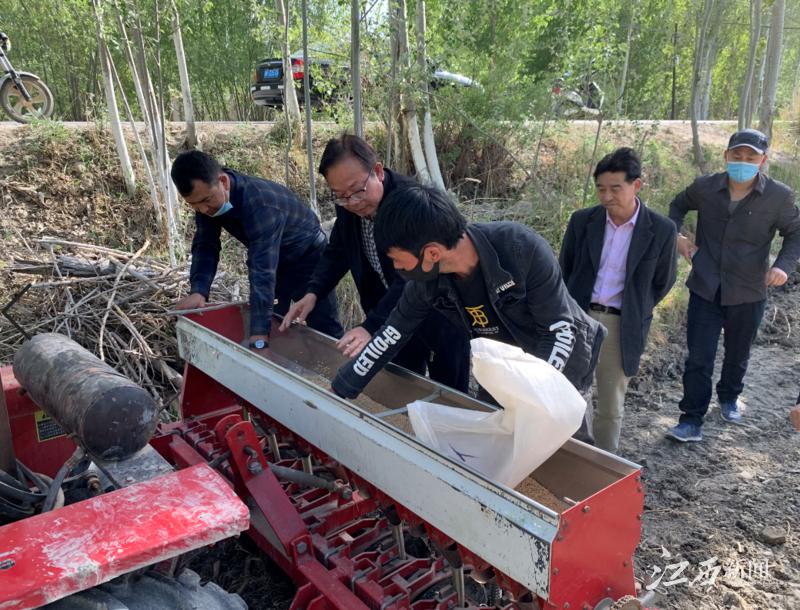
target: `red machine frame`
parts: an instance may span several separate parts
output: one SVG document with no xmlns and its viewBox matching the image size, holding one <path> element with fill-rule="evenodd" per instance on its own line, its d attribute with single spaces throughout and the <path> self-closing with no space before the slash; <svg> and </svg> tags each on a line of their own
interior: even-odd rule
<svg viewBox="0 0 800 610">
<path fill-rule="evenodd" d="M 179 422 L 160 426 L 150 445 L 179 469 L 170 485 L 181 483 L 197 487 L 195 477 L 212 465 L 227 479 L 226 496 L 218 486 L 205 499 L 210 507 L 228 503 L 235 508 L 203 539 L 201 530 L 192 531 L 193 542 L 210 543 L 247 526 L 241 499 L 250 509 L 249 537 L 299 585 L 291 610 L 401 610 L 451 610 L 459 596 L 451 583 L 451 566 L 462 561 L 477 579 L 491 578 L 515 600 L 504 607 L 521 609 L 570 608 L 592 609 L 600 599 L 635 595 L 632 554 L 639 539 L 639 526 L 643 505 L 643 491 L 638 471 L 616 482 L 612 489 L 604 490 L 572 506 L 560 515 L 557 538 L 552 546 L 549 599 L 538 598 L 480 558 L 480 549 L 470 549 L 458 544 L 351 471 L 190 364 L 186 364 Z M 66 436 L 42 442 L 32 434 L 37 407 L 22 393 L 8 366 L 2 370 L 3 388 L 18 456 L 35 469 L 50 475 L 71 453 L 75 445 Z M 49 527 L 66 510 L 77 525 L 96 518 L 97 511 L 122 498 L 122 490 L 95 499 L 97 507 L 81 502 L 49 514 L 30 526 Z M 349 494 L 279 480 L 270 469 L 270 464 L 305 472 L 313 461 L 314 471 L 350 490 Z M 404 523 L 406 531 L 423 532 L 440 552 L 428 557 L 410 557 L 396 542 L 397 523 Z M 226 309 L 203 314 L 202 324 L 237 342 L 243 340 L 241 322 Z M 85 579 L 71 588 L 85 588 L 141 565 L 141 555 L 135 560 L 120 562 L 93 581 Z M 154 562 L 183 550 L 177 532 L 171 545 L 147 556 Z M 167 481 L 161 477 L 141 486 L 155 499 Z M 603 580 L 587 576 L 593 564 L 605 566 Z M 24 526 L 13 524 L 0 529 L 18 536 Z M 0 588 L 0 604 L 12 594 Z"/>
</svg>

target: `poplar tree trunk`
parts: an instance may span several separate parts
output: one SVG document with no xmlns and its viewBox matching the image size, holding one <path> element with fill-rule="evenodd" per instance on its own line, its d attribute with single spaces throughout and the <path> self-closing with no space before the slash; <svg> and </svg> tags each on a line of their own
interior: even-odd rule
<svg viewBox="0 0 800 610">
<path fill-rule="evenodd" d="M 197 141 L 194 117 L 194 109 L 192 101 L 188 72 L 182 38 L 179 13 L 175 0 L 170 0 L 172 12 L 173 39 L 174 43 L 180 80 L 184 114 L 184 119 L 186 126 L 186 133 L 185 142 L 187 147 L 191 149 L 196 147 Z"/>
<path fill-rule="evenodd" d="M 417 63 L 419 71 L 418 76 L 423 97 L 424 110 L 423 121 L 423 140 L 426 163 L 433 184 L 445 191 L 445 187 L 439 165 L 433 130 L 428 83 L 428 73 L 425 42 L 426 28 L 426 9 L 425 0 L 417 0 L 416 7 L 416 21 Z"/>
<path fill-rule="evenodd" d="M 137 4 L 125 1 L 131 18 L 131 28 L 134 45 L 132 50 L 125 23 L 115 0 L 118 26 L 122 37 L 125 54 L 133 79 L 147 137 L 147 148 L 137 136 L 137 141 L 146 167 L 151 196 L 158 220 L 166 237 L 170 262 L 174 265 L 185 256 L 185 248 L 178 209 L 178 195 L 169 175 L 171 163 L 166 144 L 166 135 L 161 106 L 158 102 L 148 66 L 143 32 Z"/>
<path fill-rule="evenodd" d="M 738 129 L 742 129 L 750 127 L 751 119 L 751 115 L 747 112 L 751 105 L 753 80 L 755 71 L 758 44 L 760 37 L 761 13 L 761 8 L 762 0 L 751 0 L 750 11 L 751 9 L 751 22 L 750 41 L 748 55 L 748 62 L 739 102 L 738 123 Z"/>
<path fill-rule="evenodd" d="M 630 12 L 630 19 L 628 25 L 625 54 L 622 71 L 620 78 L 620 82 L 616 110 L 618 116 L 623 116 L 624 112 L 624 98 L 630 61 L 632 39 L 635 26 L 635 19 L 638 9 L 638 2 L 632 4 Z"/>
<path fill-rule="evenodd" d="M 791 99 L 793 103 L 797 99 L 800 94 L 800 50 L 797 54 L 794 83 Z"/>
<path fill-rule="evenodd" d="M 410 83 L 404 81 L 401 85 L 401 92 L 400 97 L 402 114 L 405 125 L 413 162 L 419 180 L 425 184 L 430 184 L 431 180 L 420 137 L 417 119 L 415 102 L 408 92 L 410 88 Z M 407 9 L 405 0 L 392 0 L 397 7 L 395 18 L 395 28 L 398 44 L 399 63 L 407 74 L 411 73 L 411 62 L 409 54 L 409 44 L 407 26 Z"/>
<path fill-rule="evenodd" d="M 701 146 L 698 127 L 698 117 L 700 109 L 700 94 L 705 45 L 713 8 L 714 0 L 705 0 L 702 14 L 698 24 L 697 39 L 695 49 L 692 83 L 689 111 L 691 121 L 693 150 L 696 163 L 702 174 L 707 173 L 706 161 Z"/>
<path fill-rule="evenodd" d="M 397 37 L 393 27 L 396 21 L 395 7 L 389 6 L 390 13 L 389 17 L 393 32 L 390 36 L 390 77 L 389 100 L 386 119 L 386 150 L 385 161 L 386 165 L 391 167 L 394 160 L 399 158 L 399 152 L 395 155 L 395 149 L 399 138 L 395 138 L 395 131 L 397 115 L 397 109 L 399 105 L 398 78 L 398 72 L 399 54 Z"/>
<path fill-rule="evenodd" d="M 705 59 L 704 64 L 702 87 L 702 93 L 700 101 L 700 120 L 708 120 L 710 113 L 711 94 L 713 81 L 713 71 L 716 61 L 718 49 L 718 40 L 717 36 L 718 32 L 715 31 L 709 42 Z"/>
<path fill-rule="evenodd" d="M 353 107 L 354 129 L 356 135 L 363 138 L 362 96 L 360 62 L 360 4 L 359 0 L 351 0 L 351 75 L 353 95 Z"/>
<path fill-rule="evenodd" d="M 284 106 L 290 120 L 295 123 L 300 121 L 301 117 L 294 84 L 292 69 L 290 52 L 288 42 L 288 18 L 289 0 L 276 0 L 276 5 L 278 17 L 278 23 L 282 29 L 281 42 L 284 79 Z M 307 70 L 310 66 L 304 66 L 303 69 Z"/>
<path fill-rule="evenodd" d="M 99 49 L 99 60 L 108 108 L 110 126 L 114 139 L 120 163 L 121 170 L 128 195 L 133 195 L 136 189 L 135 178 L 118 111 L 114 85 L 103 29 L 103 20 L 99 0 L 93 0 L 92 4 L 95 18 L 95 26 Z"/>
<path fill-rule="evenodd" d="M 318 219 L 321 218 L 317 201 L 313 147 L 313 141 L 310 93 L 310 75 L 307 69 L 304 72 L 304 95 L 306 138 L 306 149 L 309 178 L 309 200 L 310 206 Z M 308 65 L 309 61 L 308 44 L 308 0 L 302 0 L 302 23 L 303 53 L 304 65 Z"/>
<path fill-rule="evenodd" d="M 762 106 L 759 118 L 759 128 L 767 137 L 771 138 L 773 123 L 776 111 L 776 99 L 778 82 L 779 78 L 783 43 L 783 30 L 785 15 L 785 0 L 775 0 L 772 9 L 769 37 L 765 59 L 765 75 Z"/>
</svg>

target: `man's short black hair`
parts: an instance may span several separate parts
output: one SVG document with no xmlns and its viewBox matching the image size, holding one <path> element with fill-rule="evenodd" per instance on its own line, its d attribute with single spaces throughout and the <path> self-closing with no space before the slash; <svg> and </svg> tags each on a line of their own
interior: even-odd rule
<svg viewBox="0 0 800 610">
<path fill-rule="evenodd" d="M 318 169 L 319 173 L 326 177 L 329 169 L 346 157 L 350 156 L 356 159 L 363 165 L 366 170 L 371 170 L 378 161 L 378 156 L 372 147 L 362 138 L 358 136 L 350 134 L 343 134 L 341 137 L 329 140 L 323 152 Z"/>
<path fill-rule="evenodd" d="M 641 177 L 641 162 L 636 153 L 632 148 L 626 147 L 622 147 L 607 155 L 601 159 L 597 165 L 593 175 L 595 180 L 602 174 L 608 172 L 624 172 L 626 176 L 626 182 L 631 183 Z"/>
<path fill-rule="evenodd" d="M 174 161 L 170 172 L 172 180 L 181 196 L 189 195 L 193 189 L 192 181 L 198 180 L 211 186 L 223 172 L 219 163 L 210 154 L 196 150 L 180 153 Z"/>
<path fill-rule="evenodd" d="M 400 248 L 418 256 L 424 246 L 433 242 L 439 243 L 450 249 L 454 247 L 465 232 L 467 222 L 456 206 L 444 192 L 434 187 L 415 185 L 393 191 L 379 206 L 375 222 L 374 233 L 376 244 L 380 251 L 387 252 L 391 248 Z"/>
</svg>

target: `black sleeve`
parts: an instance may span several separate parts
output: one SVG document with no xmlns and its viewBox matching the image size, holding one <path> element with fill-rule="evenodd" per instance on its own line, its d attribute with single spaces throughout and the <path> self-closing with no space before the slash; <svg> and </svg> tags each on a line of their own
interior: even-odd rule
<svg viewBox="0 0 800 610">
<path fill-rule="evenodd" d="M 562 241 L 559 257 L 559 261 L 565 284 L 567 283 L 574 267 L 575 231 L 575 215 L 573 214 L 570 219 Z"/>
<path fill-rule="evenodd" d="M 333 226 L 328 243 L 315 269 L 306 291 L 315 295 L 319 298 L 324 298 L 333 290 L 349 270 L 349 263 L 340 221 L 338 217 Z"/>
<path fill-rule="evenodd" d="M 347 398 L 354 398 L 358 396 L 374 375 L 384 367 L 410 339 L 415 331 L 428 315 L 432 306 L 430 300 L 426 294 L 424 284 L 411 281 L 406 283 L 400 299 L 383 326 L 377 331 L 364 349 L 353 359 L 341 367 L 332 383 L 332 388 L 337 395 Z"/>
<path fill-rule="evenodd" d="M 698 210 L 699 204 L 697 193 L 697 183 L 696 181 L 688 187 L 674 198 L 670 204 L 669 209 L 669 217 L 675 224 L 677 232 L 681 231 L 686 214 L 692 210 Z"/>
<path fill-rule="evenodd" d="M 527 255 L 530 261 L 530 265 L 526 278 L 528 308 L 535 322 L 535 330 L 538 340 L 533 355 L 549 363 L 559 371 L 563 371 L 570 357 L 577 339 L 577 329 L 571 305 L 572 298 L 569 294 L 562 277 L 559 265 L 548 243 L 541 236 L 535 235 Z"/>
<path fill-rule="evenodd" d="M 372 310 L 366 312 L 366 316 L 362 325 L 368 332 L 373 333 L 384 324 L 398 303 L 403 293 L 406 282 L 398 274 L 389 286 L 387 291 Z"/>
<path fill-rule="evenodd" d="M 660 253 L 653 279 L 653 284 L 654 304 L 658 304 L 669 292 L 675 283 L 677 276 L 677 252 L 676 248 L 677 232 L 674 226 L 668 226 L 670 233 L 669 238 L 665 240 Z"/>
<path fill-rule="evenodd" d="M 191 247 L 192 254 L 190 272 L 190 292 L 200 294 L 208 298 L 213 280 L 216 274 L 221 246 L 220 238 L 221 232 L 221 225 L 201 214 L 195 213 L 196 230 Z"/>
<path fill-rule="evenodd" d="M 776 260 L 773 266 L 780 268 L 788 274 L 795 270 L 797 263 L 800 258 L 800 212 L 794 201 L 794 195 L 791 191 L 782 203 L 779 219 L 778 228 L 780 234 L 783 238 L 783 243 Z"/>
</svg>

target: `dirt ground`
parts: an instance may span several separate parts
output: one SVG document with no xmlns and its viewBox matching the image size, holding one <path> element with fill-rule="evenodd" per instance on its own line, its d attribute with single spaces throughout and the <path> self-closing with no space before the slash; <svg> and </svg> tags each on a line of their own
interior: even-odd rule
<svg viewBox="0 0 800 610">
<path fill-rule="evenodd" d="M 743 426 L 724 423 L 714 401 L 703 428 L 704 442 L 680 444 L 663 437 L 666 428 L 676 423 L 682 390 L 680 375 L 685 354 L 683 329 L 675 330 L 666 349 L 650 356 L 646 370 L 632 382 L 626 403 L 621 454 L 642 465 L 646 494 L 641 542 L 636 557 L 636 575 L 659 592 L 658 608 L 683 609 L 800 609 L 800 433 L 794 433 L 788 421 L 788 409 L 794 404 L 800 385 L 800 274 L 794 273 L 787 285 L 771 292 L 760 333 L 752 353 L 743 396 L 747 408 Z M 722 350 L 720 345 L 716 369 L 718 375 Z"/>
</svg>

